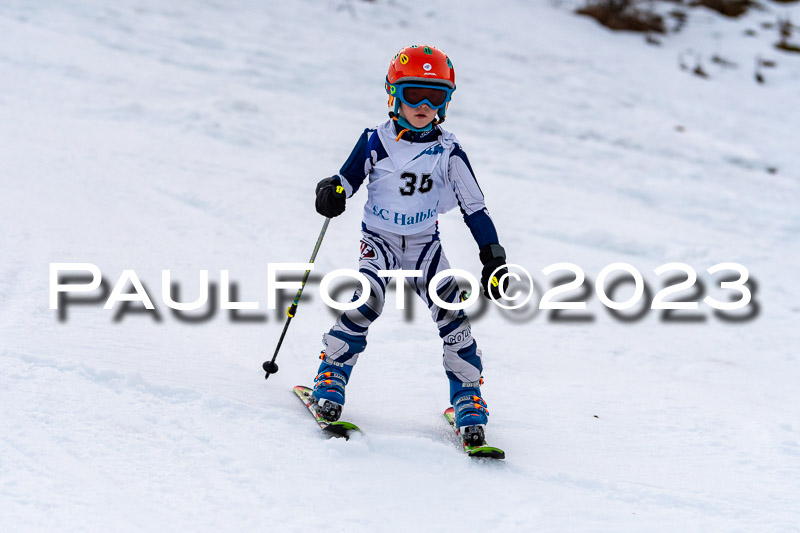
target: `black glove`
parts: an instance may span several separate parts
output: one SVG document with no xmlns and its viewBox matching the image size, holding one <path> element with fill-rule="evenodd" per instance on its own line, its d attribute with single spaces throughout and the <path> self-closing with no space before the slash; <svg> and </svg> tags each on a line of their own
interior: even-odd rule
<svg viewBox="0 0 800 533">
<path fill-rule="evenodd" d="M 486 244 L 480 250 L 480 259 L 483 265 L 481 282 L 484 290 L 484 296 L 490 298 L 490 291 L 496 300 L 501 299 L 499 281 L 509 271 L 505 268 L 506 262 L 506 256 L 504 248 L 498 244 Z M 503 281 L 503 290 L 507 291 L 509 283 L 508 276 Z M 493 272 L 499 268 L 501 269 L 492 276 Z"/>
<path fill-rule="evenodd" d="M 320 181 L 316 187 L 316 199 L 315 206 L 318 213 L 326 217 L 331 218 L 341 215 L 345 210 L 346 194 L 338 177 L 334 176 Z"/>
</svg>

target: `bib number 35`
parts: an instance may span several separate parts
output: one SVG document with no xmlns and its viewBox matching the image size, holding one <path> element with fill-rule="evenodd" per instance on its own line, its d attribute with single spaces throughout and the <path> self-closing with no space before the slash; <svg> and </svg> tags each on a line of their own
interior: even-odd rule
<svg viewBox="0 0 800 533">
<path fill-rule="evenodd" d="M 422 174 L 422 178 L 418 188 L 417 186 L 418 176 L 415 174 L 410 172 L 406 172 L 401 175 L 401 179 L 405 180 L 405 186 L 398 188 L 402 196 L 412 196 L 415 192 L 424 193 L 429 192 L 433 186 L 433 181 L 431 178 L 431 174 Z"/>
</svg>

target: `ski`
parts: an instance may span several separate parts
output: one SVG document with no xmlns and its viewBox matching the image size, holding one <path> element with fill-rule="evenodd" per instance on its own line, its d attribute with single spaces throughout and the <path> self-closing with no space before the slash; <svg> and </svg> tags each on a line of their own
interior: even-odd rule
<svg viewBox="0 0 800 533">
<path fill-rule="evenodd" d="M 479 446 L 472 446 L 465 443 L 461 437 L 460 432 L 456 425 L 455 416 L 453 406 L 444 411 L 444 416 L 456 434 L 460 443 L 462 444 L 465 453 L 472 457 L 500 459 L 505 459 L 505 452 L 501 449 L 484 444 Z"/>
<path fill-rule="evenodd" d="M 316 403 L 312 395 L 312 389 L 301 385 L 293 387 L 293 391 L 308 409 L 322 430 L 334 436 L 349 439 L 349 435 L 353 432 L 360 432 L 359 428 L 350 422 L 342 421 L 329 422 L 317 413 L 316 408 Z"/>
</svg>

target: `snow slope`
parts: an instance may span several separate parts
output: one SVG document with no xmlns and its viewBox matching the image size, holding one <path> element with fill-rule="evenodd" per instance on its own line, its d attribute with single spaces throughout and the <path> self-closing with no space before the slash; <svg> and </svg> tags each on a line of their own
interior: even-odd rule
<svg viewBox="0 0 800 533">
<path fill-rule="evenodd" d="M 314 526 L 346 531 L 797 531 L 800 526 L 800 465 L 798 292 L 800 59 L 772 50 L 776 32 L 759 27 L 781 13 L 800 21 L 800 7 L 775 5 L 735 22 L 695 9 L 685 30 L 652 48 L 640 36 L 613 34 L 558 2 L 359 2 L 129 1 L 10 2 L 0 5 L 0 449 L 0 511 L 4 530 L 237 530 L 297 531 Z M 662 263 L 685 262 L 697 269 L 712 296 L 728 298 L 704 269 L 726 260 L 744 264 L 758 283 L 756 319 L 727 323 L 701 303 L 700 322 L 664 322 L 654 310 L 633 323 L 616 319 L 590 295 L 591 322 L 554 322 L 533 304 L 512 318 L 492 307 L 472 328 L 484 354 L 490 441 L 508 451 L 505 463 L 473 462 L 458 452 L 440 413 L 448 404 L 437 331 L 418 302 L 410 322 L 388 304 L 348 388 L 347 417 L 367 430 L 348 442 L 322 438 L 289 388 L 313 380 L 321 336 L 334 319 L 310 284 L 278 360 L 282 370 L 265 382 L 259 364 L 271 355 L 283 324 L 282 311 L 266 313 L 266 264 L 307 261 L 323 219 L 313 209 L 313 184 L 337 170 L 363 129 L 385 120 L 382 77 L 397 48 L 427 41 L 449 52 L 459 83 L 446 123 L 468 151 L 509 258 L 532 272 L 540 289 L 551 282 L 540 269 L 563 260 L 580 265 L 591 279 L 610 262 L 630 262 L 657 291 L 664 281 L 651 272 Z M 134 269 L 153 299 L 159 315 L 102 310 L 103 301 L 68 308 L 64 322 L 47 306 L 51 262 L 94 262 L 112 287 L 124 269 Z M 161 301 L 161 269 L 171 269 L 184 301 L 198 297 L 198 271 L 208 269 L 213 282 L 228 268 L 241 300 L 259 301 L 264 319 L 237 323 L 222 311 L 193 324 L 179 319 Z M 356 265 L 362 191 L 330 228 L 317 261 L 318 274 Z M 479 272 L 477 250 L 458 212 L 439 217 L 450 264 Z M 709 81 L 678 70 L 678 56 L 690 48 L 706 58 L 717 52 L 740 66 L 724 70 L 705 60 Z M 777 61 L 763 86 L 753 82 L 752 63 L 757 54 Z"/>
</svg>

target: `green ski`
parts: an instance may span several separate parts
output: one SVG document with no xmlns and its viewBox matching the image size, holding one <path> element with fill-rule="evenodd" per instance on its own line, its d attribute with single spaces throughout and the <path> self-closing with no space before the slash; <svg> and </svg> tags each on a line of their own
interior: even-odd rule
<svg viewBox="0 0 800 533">
<path fill-rule="evenodd" d="M 484 444 L 477 446 L 472 446 L 465 443 L 461 437 L 459 429 L 456 427 L 455 416 L 453 406 L 444 411 L 444 416 L 458 437 L 459 442 L 461 443 L 465 452 L 472 457 L 480 457 L 498 459 L 505 459 L 505 452 L 501 449 Z"/>
<path fill-rule="evenodd" d="M 350 422 L 342 421 L 329 422 L 317 413 L 316 408 L 316 404 L 312 395 L 312 389 L 301 385 L 293 387 L 293 391 L 308 409 L 321 429 L 337 437 L 343 437 L 347 440 L 352 432 L 360 432 L 359 428 Z"/>
</svg>

